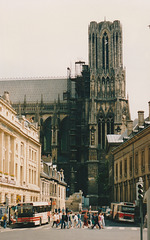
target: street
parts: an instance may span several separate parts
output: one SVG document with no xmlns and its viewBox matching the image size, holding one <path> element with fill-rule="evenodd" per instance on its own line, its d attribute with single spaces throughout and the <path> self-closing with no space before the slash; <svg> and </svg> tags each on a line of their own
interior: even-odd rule
<svg viewBox="0 0 150 240">
<path fill-rule="evenodd" d="M 0 239 L 3 240 L 9 240 L 7 239 L 15 240 L 19 239 L 24 240 L 28 239 L 29 240 L 43 240 L 41 239 L 48 240 L 53 239 L 57 240 L 61 239 L 62 240 L 75 240 L 79 239 L 86 240 L 92 240 L 90 239 L 98 240 L 100 239 L 105 240 L 136 240 L 140 240 L 140 229 L 139 227 L 132 224 L 118 223 L 114 223 L 110 221 L 106 221 L 106 225 L 105 229 L 96 229 L 80 228 L 82 229 L 76 228 L 64 229 L 56 228 L 52 228 L 50 224 L 48 224 L 40 226 L 32 227 L 27 227 L 29 226 L 23 227 L 7 228 L 5 229 L 1 227 L 0 230 Z M 143 240 L 147 240 L 147 229 L 143 229 Z"/>
</svg>

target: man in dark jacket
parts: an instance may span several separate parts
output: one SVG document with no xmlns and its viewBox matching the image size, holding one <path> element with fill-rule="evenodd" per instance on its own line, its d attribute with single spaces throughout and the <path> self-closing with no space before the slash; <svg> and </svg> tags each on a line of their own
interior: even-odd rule
<svg viewBox="0 0 150 240">
<path fill-rule="evenodd" d="M 92 227 L 92 230 L 97 224 L 99 228 L 100 230 L 101 228 L 101 227 L 98 221 L 98 216 L 95 212 L 94 214 L 94 223 Z"/>
<path fill-rule="evenodd" d="M 64 230 L 66 226 L 66 216 L 64 212 L 63 211 L 61 222 L 61 230 L 64 226 Z"/>
</svg>

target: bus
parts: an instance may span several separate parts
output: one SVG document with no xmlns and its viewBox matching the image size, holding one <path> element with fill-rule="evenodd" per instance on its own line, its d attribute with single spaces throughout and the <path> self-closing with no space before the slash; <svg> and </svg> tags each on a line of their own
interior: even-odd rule
<svg viewBox="0 0 150 240">
<path fill-rule="evenodd" d="M 17 214 L 16 220 L 16 224 L 26 224 L 39 225 L 47 223 L 50 223 L 51 213 L 51 207 L 50 203 L 46 202 L 31 202 L 27 203 L 19 203 L 17 206 L 17 211 L 16 216 Z"/>
<path fill-rule="evenodd" d="M 135 216 L 135 205 L 134 203 L 126 202 L 121 202 L 117 203 L 112 203 L 111 206 L 111 218 L 114 220 L 119 221 L 130 222 L 134 222 Z"/>
</svg>

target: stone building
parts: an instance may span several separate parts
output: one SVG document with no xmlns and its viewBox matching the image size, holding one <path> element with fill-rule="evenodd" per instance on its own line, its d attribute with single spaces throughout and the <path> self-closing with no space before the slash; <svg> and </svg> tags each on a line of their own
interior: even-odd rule
<svg viewBox="0 0 150 240">
<path fill-rule="evenodd" d="M 64 180 L 64 174 L 62 169 L 59 171 L 57 171 L 56 165 L 53 165 L 51 160 L 50 162 L 48 157 L 45 156 L 41 162 L 40 184 L 40 201 L 45 201 L 50 202 L 51 206 L 51 210 L 52 212 L 56 209 L 65 209 L 66 195 L 66 185 L 67 185 Z"/>
<path fill-rule="evenodd" d="M 124 132 L 126 128 L 127 120 L 130 120 L 129 104 L 126 95 L 126 87 L 125 70 L 123 66 L 122 39 L 122 28 L 119 21 L 110 22 L 105 21 L 98 23 L 94 22 L 90 22 L 88 35 L 89 43 L 89 66 L 80 61 L 75 63 L 76 72 L 74 78 L 69 67 L 67 79 L 51 79 L 47 78 L 27 79 L 19 79 L 0 81 L 1 90 L 5 90 L 9 91 L 15 110 L 19 113 L 25 115 L 28 120 L 37 123 L 39 128 L 40 141 L 42 145 L 42 155 L 51 155 L 54 164 L 56 164 L 59 170 L 64 168 L 65 180 L 68 184 L 68 193 L 71 194 L 77 192 L 81 189 L 84 196 L 90 198 L 90 205 L 98 205 L 106 203 L 106 199 L 104 189 L 101 189 L 101 183 L 99 178 L 99 174 L 105 167 L 106 157 L 106 138 L 107 134 L 119 134 Z"/>
<path fill-rule="evenodd" d="M 40 171 L 41 149 L 38 133 L 35 127 L 24 117 L 20 116 L 18 117 L 16 112 L 10 104 L 9 95 L 7 91 L 0 99 L 0 203 L 6 202 L 6 199 L 8 199 L 9 204 L 13 205 L 19 202 L 32 201 L 38 201 L 40 198 Z"/>
<path fill-rule="evenodd" d="M 123 143 L 112 151 L 114 159 L 114 201 L 123 201 L 134 202 L 136 199 L 136 183 L 139 182 L 139 177 L 142 177 L 144 184 L 144 192 L 150 187 L 150 115 L 144 120 L 144 111 L 138 111 L 138 121 L 135 127 L 129 128 L 127 136 L 123 138 Z M 150 112 L 150 101 L 149 103 L 149 114 Z M 133 125 L 131 122 L 130 126 Z"/>
</svg>

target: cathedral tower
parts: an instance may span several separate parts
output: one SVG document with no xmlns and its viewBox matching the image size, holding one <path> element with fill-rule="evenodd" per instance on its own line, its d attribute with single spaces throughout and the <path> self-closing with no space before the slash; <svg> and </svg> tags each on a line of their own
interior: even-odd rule
<svg viewBox="0 0 150 240">
<path fill-rule="evenodd" d="M 91 78 L 90 81 L 91 87 L 90 98 L 95 100 L 96 105 L 97 125 L 98 129 L 97 136 L 97 145 L 99 145 L 101 149 L 104 149 L 106 144 L 106 134 L 117 134 L 125 130 L 126 121 L 130 119 L 130 116 L 128 103 L 128 99 L 126 99 L 126 92 L 125 69 L 123 68 L 122 51 L 122 29 L 121 25 L 119 21 L 114 21 L 113 23 L 106 21 L 98 23 L 91 21 L 89 28 L 89 56 L 90 74 Z"/>
<path fill-rule="evenodd" d="M 126 99 L 126 91 L 125 70 L 123 67 L 122 44 L 122 28 L 119 21 L 110 22 L 108 21 L 104 21 L 99 23 L 95 22 L 90 23 L 88 32 L 89 38 L 89 56 L 90 78 L 90 93 L 89 126 L 89 158 L 87 163 L 88 175 L 88 196 L 92 198 L 94 202 L 97 197 L 102 194 L 99 192 L 96 179 L 92 177 L 93 175 L 97 176 L 98 172 L 102 171 L 102 166 L 105 162 L 105 158 L 106 138 L 107 134 L 120 134 L 124 132 L 126 128 L 126 121 L 130 119 L 129 107 L 128 103 L 128 99 Z M 94 189 L 95 193 L 92 193 Z"/>
</svg>

